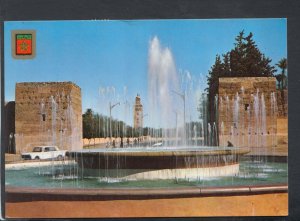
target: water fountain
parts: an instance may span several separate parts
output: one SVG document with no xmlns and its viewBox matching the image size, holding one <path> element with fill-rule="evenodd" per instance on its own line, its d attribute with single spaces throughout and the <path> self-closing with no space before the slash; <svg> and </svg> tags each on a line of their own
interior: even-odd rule
<svg viewBox="0 0 300 221">
<path fill-rule="evenodd" d="M 186 81 L 182 83 L 180 88 L 180 78 L 176 70 L 175 63 L 170 49 L 162 47 L 157 37 L 154 37 L 150 43 L 149 51 L 148 92 L 148 113 L 152 128 L 162 128 L 162 147 L 139 147 L 137 148 L 91 149 L 76 151 L 69 151 L 68 156 L 77 162 L 84 176 L 94 176 L 114 178 L 141 180 L 174 179 L 200 179 L 211 177 L 233 176 L 239 173 L 239 157 L 249 152 L 248 148 L 218 147 L 211 147 L 214 144 L 218 145 L 218 132 L 216 123 L 208 124 L 208 146 L 199 146 L 195 145 L 197 140 L 197 129 L 196 125 L 192 128 L 186 121 L 186 113 L 192 108 L 190 103 L 192 87 L 190 73 L 185 71 Z M 234 101 L 234 119 L 238 123 L 238 116 L 239 100 Z M 175 110 L 180 110 L 183 114 L 180 115 L 176 114 L 176 120 L 171 113 Z M 174 137 L 174 131 L 181 130 L 181 134 L 176 132 Z M 150 137 L 155 137 L 156 135 L 150 133 Z M 235 128 L 235 134 L 236 132 L 240 128 Z"/>
<path fill-rule="evenodd" d="M 84 150 L 77 152 L 69 152 L 68 155 L 77 162 L 81 169 L 84 176 L 94 176 L 114 178 L 118 177 L 128 180 L 134 180 L 181 179 L 200 179 L 210 177 L 232 176 L 238 174 L 239 170 L 239 166 L 238 162 L 241 155 L 248 153 L 249 149 L 232 148 L 192 147 L 165 147 L 157 148 L 149 147 L 147 148 L 127 148 L 105 149 L 96 149 Z"/>
</svg>

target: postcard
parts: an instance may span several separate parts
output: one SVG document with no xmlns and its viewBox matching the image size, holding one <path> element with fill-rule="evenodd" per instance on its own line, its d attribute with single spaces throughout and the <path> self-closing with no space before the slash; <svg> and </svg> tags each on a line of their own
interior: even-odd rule
<svg viewBox="0 0 300 221">
<path fill-rule="evenodd" d="M 199 217 L 266 216 L 288 216 L 288 102 L 287 19 L 194 19 L 43 21 L 4 21 L 4 90 L 5 94 L 3 147 L 5 151 L 5 218 L 94 218 Z"/>
</svg>

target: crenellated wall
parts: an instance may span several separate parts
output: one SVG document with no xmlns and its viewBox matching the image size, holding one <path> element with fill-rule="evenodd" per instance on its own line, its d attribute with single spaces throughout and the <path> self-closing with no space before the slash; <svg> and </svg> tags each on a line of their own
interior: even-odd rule
<svg viewBox="0 0 300 221">
<path fill-rule="evenodd" d="M 277 127 L 277 116 L 278 110 L 276 86 L 276 79 L 273 77 L 241 77 L 237 78 L 219 78 L 218 114 L 217 118 L 218 120 L 219 142 L 220 146 L 227 146 L 229 141 L 235 146 L 244 147 L 242 146 L 255 147 L 273 147 L 277 145 L 276 141 Z"/>
<path fill-rule="evenodd" d="M 16 153 L 31 151 L 33 146 L 40 145 L 57 145 L 60 149 L 75 150 L 82 149 L 82 116 L 81 93 L 81 88 L 71 82 L 25 82 L 25 83 L 16 83 L 15 100 L 15 129 Z"/>
</svg>

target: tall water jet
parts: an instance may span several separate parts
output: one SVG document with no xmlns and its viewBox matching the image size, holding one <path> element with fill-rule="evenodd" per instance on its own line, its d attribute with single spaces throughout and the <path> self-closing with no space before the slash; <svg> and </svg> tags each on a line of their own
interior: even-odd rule
<svg viewBox="0 0 300 221">
<path fill-rule="evenodd" d="M 264 95 L 262 92 L 261 97 L 261 127 L 262 143 L 262 147 L 266 147 L 266 137 L 267 133 L 266 124 L 266 108 Z"/>
<path fill-rule="evenodd" d="M 194 145 L 197 145 L 197 127 L 195 124 L 193 128 L 194 138 Z"/>
<path fill-rule="evenodd" d="M 209 123 L 208 122 L 207 127 L 208 131 L 207 129 L 208 135 L 208 146 L 211 146 L 212 140 L 212 139 L 211 124 Z"/>
<path fill-rule="evenodd" d="M 209 145 L 208 142 L 209 141 L 208 136 L 208 120 L 207 116 L 208 112 L 207 99 L 207 94 L 203 93 L 202 94 L 200 98 L 200 104 L 198 110 L 200 114 L 201 132 L 201 138 L 202 140 L 201 145 Z"/>
<path fill-rule="evenodd" d="M 277 141 L 277 135 L 276 137 L 277 132 L 275 127 L 274 126 L 276 122 L 277 118 L 277 103 L 276 94 L 275 92 L 271 92 L 270 97 L 271 95 L 271 122 L 272 126 L 271 131 L 271 135 L 273 150 L 274 148 L 277 144 L 276 139 Z"/>
<path fill-rule="evenodd" d="M 170 138 L 166 132 L 166 129 L 174 128 L 176 126 L 174 116 L 170 113 L 172 113 L 174 108 L 181 110 L 183 106 L 179 107 L 176 99 L 178 99 L 173 93 L 173 91 L 179 91 L 179 85 L 174 58 L 169 48 L 161 46 L 159 39 L 155 37 L 149 42 L 148 65 L 148 110 L 149 116 L 152 127 L 157 128 L 163 128 L 163 139 L 168 140 Z"/>
<path fill-rule="evenodd" d="M 240 146 L 239 134 L 240 132 L 240 118 L 239 114 L 240 110 L 240 97 L 238 93 L 237 92 L 234 98 L 233 105 L 233 131 L 235 139 L 235 142 L 236 146 Z"/>
<path fill-rule="evenodd" d="M 51 108 L 51 114 L 52 126 L 51 130 L 52 128 L 52 145 L 56 145 L 56 123 L 57 109 L 57 105 L 54 97 L 53 94 L 50 98 Z"/>
<path fill-rule="evenodd" d="M 260 141 L 259 137 L 260 139 L 259 133 L 260 135 L 260 117 L 259 112 L 260 114 L 259 109 L 260 111 L 259 106 L 260 106 L 259 103 L 259 90 L 257 89 L 256 95 L 253 95 L 254 99 L 253 107 L 254 109 L 254 119 L 255 125 L 254 123 L 255 133 L 255 145 L 256 147 L 260 146 L 260 142 L 258 141 Z"/>
<path fill-rule="evenodd" d="M 221 139 L 221 144 L 224 148 L 225 147 L 224 132 L 224 123 L 222 120 L 221 125 L 221 131 L 220 135 Z"/>
<path fill-rule="evenodd" d="M 244 78 L 222 78 L 219 80 L 220 84 L 219 89 L 219 121 L 218 129 L 221 130 L 221 123 L 223 120 L 225 137 L 235 146 L 242 147 L 253 147 L 253 154 L 266 154 L 269 147 L 275 147 L 274 139 L 275 140 L 274 136 L 277 126 L 277 120 L 276 116 L 277 112 L 276 95 L 276 79 L 263 77 L 259 78 L 246 77 Z M 223 135 L 219 133 L 219 141 L 223 143 Z"/>
</svg>

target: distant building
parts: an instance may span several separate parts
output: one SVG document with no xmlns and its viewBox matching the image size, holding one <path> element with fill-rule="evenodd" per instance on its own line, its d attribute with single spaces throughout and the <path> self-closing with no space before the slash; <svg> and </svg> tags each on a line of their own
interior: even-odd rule
<svg viewBox="0 0 300 221">
<path fill-rule="evenodd" d="M 25 82 L 25 83 L 16 83 L 15 104 L 15 133 L 16 153 L 18 153 L 32 150 L 32 147 L 39 145 L 55 145 L 62 149 L 73 150 L 77 150 L 82 148 L 82 115 L 81 90 L 78 86 L 71 82 Z"/>
<path fill-rule="evenodd" d="M 141 99 L 139 94 L 138 93 L 135 99 L 134 110 L 133 108 L 134 113 L 132 114 L 134 114 L 133 119 L 134 117 L 134 127 L 135 129 L 140 128 L 144 127 L 143 126 L 143 106 L 141 102 Z"/>
</svg>

